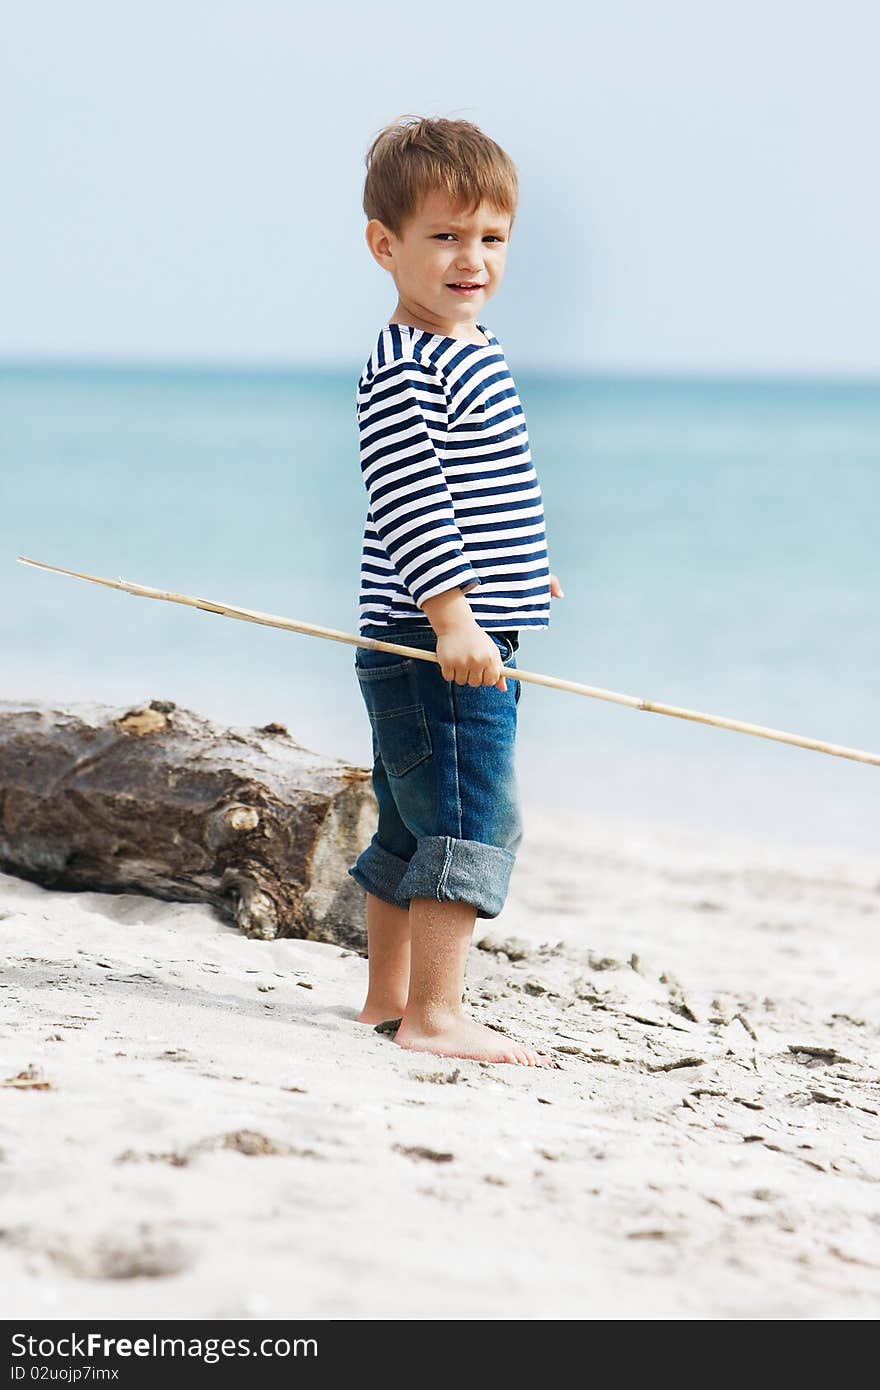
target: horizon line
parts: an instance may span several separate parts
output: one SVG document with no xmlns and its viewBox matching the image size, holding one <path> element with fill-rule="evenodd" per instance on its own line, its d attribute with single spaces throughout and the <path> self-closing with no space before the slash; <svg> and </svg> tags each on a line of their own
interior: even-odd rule
<svg viewBox="0 0 880 1390">
<path fill-rule="evenodd" d="M 0 371 L 92 371 L 158 373 L 176 372 L 198 374 L 278 375 L 292 373 L 338 376 L 361 373 L 364 363 L 318 363 L 278 359 L 255 360 L 146 357 L 142 358 L 0 355 Z M 607 368 L 586 366 L 580 369 L 535 364 L 518 366 L 517 375 L 540 376 L 579 381 L 658 382 L 735 382 L 880 386 L 880 370 L 875 374 L 827 369 L 802 371 L 780 368 L 700 369 L 692 366 L 668 368 L 657 367 Z"/>
</svg>

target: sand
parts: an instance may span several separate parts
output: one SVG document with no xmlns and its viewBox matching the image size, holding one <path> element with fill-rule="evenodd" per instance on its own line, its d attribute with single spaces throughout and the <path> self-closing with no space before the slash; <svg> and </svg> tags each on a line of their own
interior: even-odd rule
<svg viewBox="0 0 880 1390">
<path fill-rule="evenodd" d="M 857 857 L 711 838 L 693 831 L 548 815 L 524 804 L 525 837 L 502 916 L 477 923 L 467 991 L 475 1015 L 554 1055 L 552 1069 L 492 1065 L 409 1053 L 355 1018 L 365 993 L 366 960 L 328 944 L 249 941 L 206 908 L 126 895 L 58 893 L 0 874 L 0 1118 L 0 1296 L 6 1317 L 607 1319 L 874 1318 L 880 1311 L 880 1090 L 878 1024 L 880 869 Z"/>
</svg>

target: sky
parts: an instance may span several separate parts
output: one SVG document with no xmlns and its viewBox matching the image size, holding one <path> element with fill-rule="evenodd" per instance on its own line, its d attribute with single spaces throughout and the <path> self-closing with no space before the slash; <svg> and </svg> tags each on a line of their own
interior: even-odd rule
<svg viewBox="0 0 880 1390">
<path fill-rule="evenodd" d="M 0 145 L 4 214 L 0 220 L 0 359 L 360 367 L 397 301 L 393 283 L 366 249 L 361 201 L 365 153 L 377 131 L 405 112 L 473 120 L 508 151 L 520 172 L 520 202 L 503 285 L 479 317 L 499 336 L 516 367 L 552 372 L 880 376 L 880 84 L 876 82 L 880 5 L 867 0 L 610 0 L 378 6 L 347 0 L 307 6 L 299 0 L 156 0 L 135 7 L 112 0 L 1 0 Z"/>
</svg>

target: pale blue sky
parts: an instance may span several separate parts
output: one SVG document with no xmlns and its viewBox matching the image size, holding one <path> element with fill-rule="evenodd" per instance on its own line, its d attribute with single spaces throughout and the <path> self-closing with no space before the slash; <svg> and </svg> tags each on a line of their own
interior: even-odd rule
<svg viewBox="0 0 880 1390">
<path fill-rule="evenodd" d="M 363 242 L 363 156 L 375 132 L 401 112 L 467 117 L 507 148 L 521 172 L 521 202 L 504 284 L 481 317 L 499 334 L 516 369 L 880 374 L 880 171 L 878 167 L 880 7 L 870 0 L 604 0 L 600 3 L 373 4 L 333 1 L 317 6 L 268 0 L 154 0 L 136 7 L 112 0 L 4 0 L 0 87 L 2 177 L 0 357 L 362 365 L 375 332 L 395 306 L 394 284 L 371 260 Z"/>
</svg>

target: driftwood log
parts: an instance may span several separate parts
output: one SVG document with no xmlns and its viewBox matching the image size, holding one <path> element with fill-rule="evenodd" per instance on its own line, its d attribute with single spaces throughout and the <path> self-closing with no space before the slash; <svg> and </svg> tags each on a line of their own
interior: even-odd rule
<svg viewBox="0 0 880 1390">
<path fill-rule="evenodd" d="M 154 700 L 130 709 L 80 703 L 62 708 L 0 701 L 0 869 L 53 889 L 141 893 L 167 900 L 208 903 L 251 938 L 295 937 L 332 942 L 363 953 L 366 947 L 364 890 L 346 873 L 375 830 L 375 805 L 369 771 L 315 754 L 297 743 L 282 724 L 227 730 L 168 701 Z"/>
</svg>

